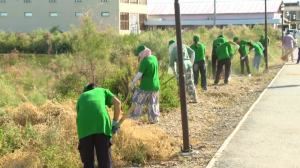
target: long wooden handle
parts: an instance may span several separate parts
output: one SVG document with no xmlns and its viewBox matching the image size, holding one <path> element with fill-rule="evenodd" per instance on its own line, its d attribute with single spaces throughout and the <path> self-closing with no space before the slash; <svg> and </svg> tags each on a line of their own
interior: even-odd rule
<svg viewBox="0 0 300 168">
<path fill-rule="evenodd" d="M 165 85 L 166 84 L 174 78 L 176 77 L 173 76 L 164 83 L 161 85 Z"/>
<path fill-rule="evenodd" d="M 128 86 L 128 93 L 126 98 L 123 104 L 122 109 L 123 110 L 125 110 L 126 105 L 132 91 L 130 84 Z"/>
<path fill-rule="evenodd" d="M 136 108 L 137 104 L 138 103 L 133 103 L 129 109 L 123 116 L 115 126 L 115 128 L 118 128 L 126 118 L 130 115 L 131 111 L 132 111 Z"/>
</svg>

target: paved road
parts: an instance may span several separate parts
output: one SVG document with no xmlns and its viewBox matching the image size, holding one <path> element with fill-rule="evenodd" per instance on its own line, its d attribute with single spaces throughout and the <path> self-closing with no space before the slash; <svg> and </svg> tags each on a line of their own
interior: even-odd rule
<svg viewBox="0 0 300 168">
<path fill-rule="evenodd" d="M 293 63 L 287 63 L 273 82 L 259 99 L 253 106 L 246 115 L 248 115 L 241 123 L 233 133 L 223 145 L 207 167 L 208 168 L 214 167 L 215 168 L 300 168 L 300 65 Z"/>
</svg>

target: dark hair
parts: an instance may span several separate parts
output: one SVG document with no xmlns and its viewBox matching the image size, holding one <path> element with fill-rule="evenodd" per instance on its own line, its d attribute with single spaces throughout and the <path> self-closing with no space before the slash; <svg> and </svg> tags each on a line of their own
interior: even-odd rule
<svg viewBox="0 0 300 168">
<path fill-rule="evenodd" d="M 251 41 L 247 44 L 252 48 L 254 48 L 253 43 L 252 45 Z"/>
<path fill-rule="evenodd" d="M 198 39 L 194 39 L 195 46 L 198 50 L 199 46 L 197 44 L 199 40 Z"/>
<path fill-rule="evenodd" d="M 98 86 L 94 83 L 90 83 L 86 88 L 84 91 L 84 92 L 92 90 Z"/>
</svg>

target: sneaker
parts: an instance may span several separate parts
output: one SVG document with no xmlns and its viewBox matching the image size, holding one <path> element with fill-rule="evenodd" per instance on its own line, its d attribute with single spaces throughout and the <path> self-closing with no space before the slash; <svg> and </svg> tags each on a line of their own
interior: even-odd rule
<svg viewBox="0 0 300 168">
<path fill-rule="evenodd" d="M 202 89 L 206 91 L 207 89 L 207 87 L 202 87 Z"/>
<path fill-rule="evenodd" d="M 228 80 L 231 80 L 231 74 L 228 78 Z"/>
<path fill-rule="evenodd" d="M 248 77 L 251 77 L 251 74 L 248 74 Z"/>
</svg>

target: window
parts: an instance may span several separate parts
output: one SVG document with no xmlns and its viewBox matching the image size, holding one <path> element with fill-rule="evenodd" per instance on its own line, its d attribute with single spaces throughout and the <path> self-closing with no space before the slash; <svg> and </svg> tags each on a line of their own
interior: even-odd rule
<svg viewBox="0 0 300 168">
<path fill-rule="evenodd" d="M 139 4 L 147 5 L 147 0 L 140 0 Z"/>
<path fill-rule="evenodd" d="M 129 0 L 120 0 L 120 3 L 129 3 Z"/>
<path fill-rule="evenodd" d="M 139 22 L 140 30 L 146 30 L 146 27 L 144 23 L 147 19 L 147 14 L 139 14 Z"/>
<path fill-rule="evenodd" d="M 0 4 L 2 2 L 7 2 L 4 0 L 0 0 Z"/>
<path fill-rule="evenodd" d="M 103 12 L 102 11 L 101 16 L 106 17 L 108 17 L 110 15 L 109 12 Z"/>
<path fill-rule="evenodd" d="M 24 2 L 31 2 L 31 0 L 24 0 Z"/>
<path fill-rule="evenodd" d="M 25 12 L 24 15 L 26 17 L 32 17 L 32 13 L 30 12 Z"/>
<path fill-rule="evenodd" d="M 103 2 L 109 2 L 109 0 L 100 0 Z"/>
<path fill-rule="evenodd" d="M 83 2 L 83 0 L 75 0 L 75 2 Z"/>
<path fill-rule="evenodd" d="M 0 12 L 0 17 L 6 17 L 7 15 L 7 13 L 5 12 Z"/>
<path fill-rule="evenodd" d="M 129 13 L 125 13 L 121 12 L 120 15 L 120 29 L 123 30 L 129 30 Z"/>
<path fill-rule="evenodd" d="M 76 12 L 75 15 L 76 17 L 80 17 L 84 15 L 83 14 L 82 12 Z"/>
<path fill-rule="evenodd" d="M 130 3 L 133 4 L 138 4 L 138 0 L 130 0 Z"/>
<path fill-rule="evenodd" d="M 57 0 L 49 0 L 49 2 L 57 2 Z"/>
<path fill-rule="evenodd" d="M 50 12 L 50 17 L 57 17 L 58 16 L 57 12 Z"/>
</svg>

